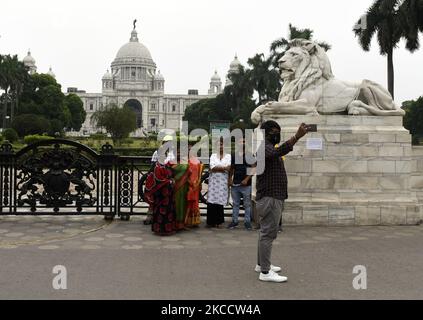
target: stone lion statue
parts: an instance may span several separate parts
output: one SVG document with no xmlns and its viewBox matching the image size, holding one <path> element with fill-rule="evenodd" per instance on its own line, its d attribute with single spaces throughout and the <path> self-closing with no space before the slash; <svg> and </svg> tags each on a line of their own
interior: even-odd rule
<svg viewBox="0 0 423 320">
<path fill-rule="evenodd" d="M 333 75 L 330 62 L 324 49 L 314 42 L 302 39 L 291 40 L 290 48 L 278 62 L 283 85 L 277 102 L 270 102 L 255 109 L 251 116 L 252 121 L 257 124 L 261 121 L 263 115 L 268 114 L 322 115 L 337 114 L 364 115 L 388 116 L 395 115 L 404 115 L 405 111 L 396 106 L 389 92 L 380 85 L 369 80 L 364 80 L 360 83 L 351 83 L 336 79 Z"/>
</svg>

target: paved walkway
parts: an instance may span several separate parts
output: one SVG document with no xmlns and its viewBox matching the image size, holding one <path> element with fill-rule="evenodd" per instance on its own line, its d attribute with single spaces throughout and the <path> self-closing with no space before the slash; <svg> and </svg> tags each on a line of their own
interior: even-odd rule
<svg viewBox="0 0 423 320">
<path fill-rule="evenodd" d="M 128 222 L 117 220 L 108 223 L 100 217 L 0 217 L 0 299 L 204 299 L 423 299 L 423 226 L 337 227 L 286 227 L 274 244 L 273 263 L 282 265 L 284 274 L 288 276 L 289 282 L 284 284 L 262 283 L 257 280 L 258 275 L 252 270 L 256 260 L 257 231 L 247 231 L 241 228 L 235 230 L 198 228 L 191 231 L 185 231 L 171 237 L 160 237 L 152 234 L 149 226 L 143 226 L 141 217 L 134 217 Z M 64 265 L 67 271 L 67 290 L 54 290 L 52 286 L 53 275 L 52 270 L 55 265 Z M 355 265 L 364 265 L 367 269 L 367 290 L 356 291 L 351 284 L 355 276 L 352 272 Z"/>
</svg>

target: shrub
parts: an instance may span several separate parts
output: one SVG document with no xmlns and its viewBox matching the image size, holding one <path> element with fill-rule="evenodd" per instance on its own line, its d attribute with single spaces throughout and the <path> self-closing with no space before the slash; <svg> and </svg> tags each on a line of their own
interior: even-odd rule
<svg viewBox="0 0 423 320">
<path fill-rule="evenodd" d="M 125 138 L 121 140 L 121 144 L 126 145 L 130 145 L 134 143 L 134 139 L 130 138 Z"/>
<path fill-rule="evenodd" d="M 100 132 L 90 135 L 90 139 L 97 140 L 106 140 L 107 138 L 107 134 L 101 133 Z"/>
<path fill-rule="evenodd" d="M 15 117 L 12 123 L 12 128 L 15 129 L 19 136 L 22 137 L 33 134 L 41 134 L 50 130 L 50 122 L 43 117 L 35 114 L 23 114 Z"/>
<path fill-rule="evenodd" d="M 114 147 L 114 150 L 115 154 L 122 156 L 144 156 L 151 157 L 153 154 L 157 149 L 155 148 L 126 148 Z"/>
<path fill-rule="evenodd" d="M 16 142 L 19 138 L 19 137 L 16 131 L 12 128 L 8 128 L 4 130 L 2 134 L 5 139 L 12 143 Z"/>
<path fill-rule="evenodd" d="M 24 142 L 29 145 L 37 142 L 49 140 L 53 139 L 53 137 L 44 135 L 29 135 L 24 137 Z"/>
</svg>

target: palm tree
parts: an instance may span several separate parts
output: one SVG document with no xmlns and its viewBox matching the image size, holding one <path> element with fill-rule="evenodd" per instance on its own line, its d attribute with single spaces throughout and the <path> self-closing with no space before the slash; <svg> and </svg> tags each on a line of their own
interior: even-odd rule
<svg viewBox="0 0 423 320">
<path fill-rule="evenodd" d="M 240 66 L 237 73 L 233 73 L 229 75 L 229 77 L 232 83 L 231 85 L 225 87 L 223 94 L 224 94 L 226 100 L 232 107 L 232 114 L 235 116 L 239 115 L 241 108 L 246 100 L 251 98 L 253 94 L 254 90 L 253 86 L 250 80 L 250 70 L 245 70 L 243 66 Z"/>
<path fill-rule="evenodd" d="M 251 68 L 248 72 L 248 75 L 254 89 L 258 94 L 258 105 L 261 105 L 265 101 L 273 100 L 277 100 L 278 92 L 281 88 L 279 76 L 278 72 L 272 67 L 272 58 L 270 57 L 266 59 L 264 54 L 257 54 L 253 57 L 247 60 L 248 63 Z"/>
<path fill-rule="evenodd" d="M 23 86 L 27 82 L 29 78 L 28 69 L 21 61 L 19 61 L 17 56 L 4 55 L 6 56 L 0 56 L 0 88 L 4 89 L 4 93 L 1 97 L 4 105 L 3 112 L 3 117 L 7 116 L 8 111 L 10 102 L 10 120 L 12 121 L 16 109 L 19 103 L 19 98 L 22 92 Z"/>
<path fill-rule="evenodd" d="M 282 57 L 289 48 L 289 44 L 291 40 L 299 38 L 309 40 L 313 40 L 313 35 L 314 31 L 310 29 L 306 28 L 304 29 L 300 29 L 296 27 L 289 23 L 289 31 L 288 38 L 281 38 L 274 40 L 271 44 L 270 49 L 271 53 L 270 58 L 274 67 L 277 68 L 279 59 Z M 318 42 L 319 45 L 327 51 L 332 47 L 326 42 Z"/>
<path fill-rule="evenodd" d="M 358 37 L 359 43 L 363 50 L 369 51 L 372 38 L 376 35 L 381 55 L 387 55 L 388 90 L 394 99 L 394 77 L 393 50 L 398 47 L 399 42 L 403 37 L 406 42 L 406 48 L 412 52 L 419 47 L 418 33 L 423 30 L 423 5 L 422 0 L 375 0 L 368 9 L 364 17 L 360 18 L 359 23 L 365 18 L 363 27 L 360 28 L 354 27 L 354 33 Z"/>
<path fill-rule="evenodd" d="M 400 15 L 402 23 L 404 30 L 406 43 L 406 47 L 410 52 L 414 52 L 415 50 L 419 49 L 420 45 L 419 40 L 419 32 L 423 32 L 423 0 L 404 0 L 400 8 L 401 15 Z"/>
</svg>

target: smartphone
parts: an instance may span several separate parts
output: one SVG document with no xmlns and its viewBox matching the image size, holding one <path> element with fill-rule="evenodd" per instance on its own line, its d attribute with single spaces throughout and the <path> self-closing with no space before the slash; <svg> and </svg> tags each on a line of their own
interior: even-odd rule
<svg viewBox="0 0 423 320">
<path fill-rule="evenodd" d="M 308 125 L 307 126 L 307 127 L 310 133 L 311 132 L 317 132 L 317 124 L 310 124 Z"/>
</svg>

